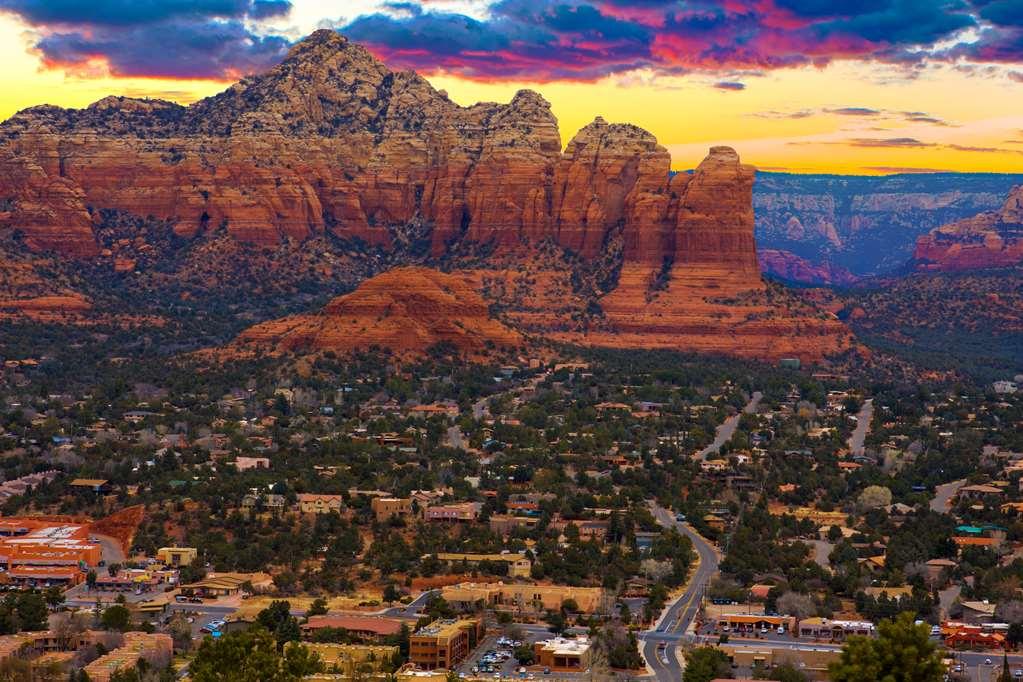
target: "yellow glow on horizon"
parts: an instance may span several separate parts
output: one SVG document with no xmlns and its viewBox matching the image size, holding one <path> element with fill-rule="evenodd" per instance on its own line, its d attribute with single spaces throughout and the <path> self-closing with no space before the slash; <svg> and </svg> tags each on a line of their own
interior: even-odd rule
<svg viewBox="0 0 1023 682">
<path fill-rule="evenodd" d="M 672 78 L 639 73 L 610 77 L 595 83 L 557 82 L 538 85 L 506 82 L 482 83 L 440 73 L 428 79 L 464 106 L 480 101 L 508 102 L 521 87 L 539 91 L 552 105 L 564 143 L 598 114 L 611 122 L 629 122 L 649 130 L 672 153 L 674 169 L 693 168 L 715 143 L 736 147 L 744 161 L 765 169 L 785 169 L 797 172 L 878 173 L 887 168 L 902 168 L 1023 173 L 1023 86 L 1000 76 L 969 75 L 950 67 L 933 67 L 911 80 L 889 76 L 890 68 L 861 62 L 840 62 L 823 69 L 807 68 L 780 70 L 744 80 L 746 90 L 728 91 L 713 88 L 715 78 L 704 73 Z M 0 17 L 0 59 L 5 66 L 4 89 L 0 101 L 0 121 L 23 108 L 40 104 L 81 107 L 111 94 L 169 99 L 185 104 L 224 90 L 230 83 L 202 80 L 97 77 L 89 78 L 43 67 L 23 26 L 9 17 Z M 912 138 L 924 144 L 912 147 L 855 146 L 848 141 L 858 139 Z M 893 113 L 881 118 L 846 116 L 824 111 L 839 107 L 864 107 Z M 954 125 L 946 126 L 909 121 L 895 112 L 920 111 Z M 806 110 L 814 113 L 803 118 L 767 117 L 764 112 L 792 113 Z M 970 151 L 966 148 L 991 148 L 1003 151 Z"/>
</svg>

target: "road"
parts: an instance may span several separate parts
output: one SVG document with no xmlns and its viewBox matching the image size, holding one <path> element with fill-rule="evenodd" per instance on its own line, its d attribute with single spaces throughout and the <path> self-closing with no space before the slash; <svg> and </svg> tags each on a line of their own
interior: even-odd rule
<svg viewBox="0 0 1023 682">
<path fill-rule="evenodd" d="M 113 564 L 123 564 L 126 560 L 125 555 L 120 542 L 114 538 L 103 534 L 93 533 L 92 536 L 101 548 L 101 557 L 107 567 Z"/>
<path fill-rule="evenodd" d="M 857 423 L 855 428 L 848 441 L 848 448 L 851 457 L 856 456 L 863 456 L 865 449 L 865 439 L 869 432 L 874 410 L 873 405 L 873 397 L 864 401 L 857 415 Z"/>
<path fill-rule="evenodd" d="M 762 398 L 762 393 L 758 391 L 753 393 L 750 400 L 741 412 L 727 418 L 722 424 L 717 427 L 713 442 L 698 453 L 697 457 L 704 461 L 710 454 L 715 454 L 720 450 L 722 446 L 730 440 L 734 434 L 740 422 L 742 414 L 754 414 Z"/>
<path fill-rule="evenodd" d="M 654 506 L 653 512 L 658 522 L 663 526 L 676 528 L 690 539 L 700 559 L 699 565 L 691 577 L 685 590 L 677 599 L 668 605 L 654 625 L 653 629 L 643 633 L 642 654 L 659 682 L 677 682 L 682 677 L 682 668 L 677 655 L 677 644 L 695 620 L 701 605 L 703 593 L 707 584 L 717 571 L 719 560 L 716 548 L 687 524 L 678 522 L 668 510 Z"/>
<path fill-rule="evenodd" d="M 428 590 L 417 597 L 415 600 L 404 606 L 388 608 L 382 614 L 390 617 L 413 618 L 418 618 L 428 602 L 434 595 L 439 596 L 440 590 Z"/>
<path fill-rule="evenodd" d="M 956 494 L 966 483 L 966 479 L 961 479 L 940 485 L 935 487 L 935 496 L 930 505 L 931 510 L 940 513 L 948 513 L 950 509 L 950 504 L 952 499 Z"/>
</svg>

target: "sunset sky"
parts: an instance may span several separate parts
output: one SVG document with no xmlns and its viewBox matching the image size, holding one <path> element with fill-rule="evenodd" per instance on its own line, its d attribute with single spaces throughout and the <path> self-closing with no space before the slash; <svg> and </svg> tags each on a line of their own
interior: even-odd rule
<svg viewBox="0 0 1023 682">
<path fill-rule="evenodd" d="M 415 68 L 462 105 L 482 100 L 507 101 L 521 87 L 536 89 L 553 104 L 564 142 L 596 116 L 646 127 L 672 152 L 674 168 L 692 168 L 713 144 L 730 144 L 760 169 L 847 173 L 882 173 L 913 169 L 1023 172 L 1023 0 L 422 0 L 416 3 L 339 0 L 0 0 L 1 119 L 26 106 L 45 103 L 79 108 L 108 94 L 161 97 L 186 103 L 218 91 L 241 75 L 263 70 L 282 58 L 290 44 L 316 28 L 331 27 L 366 45 L 393 68 Z"/>
</svg>

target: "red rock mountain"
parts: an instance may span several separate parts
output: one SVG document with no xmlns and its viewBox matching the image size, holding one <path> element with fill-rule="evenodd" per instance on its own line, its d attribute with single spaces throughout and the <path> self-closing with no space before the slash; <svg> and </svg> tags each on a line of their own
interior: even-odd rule
<svg viewBox="0 0 1023 682">
<path fill-rule="evenodd" d="M 505 348 L 518 346 L 523 340 L 520 334 L 490 316 L 487 303 L 464 276 L 421 267 L 405 267 L 393 269 L 367 280 L 352 293 L 336 298 L 317 313 L 298 315 L 257 325 L 245 331 L 232 345 L 237 351 L 266 349 L 282 352 L 351 351 L 375 345 L 402 353 L 416 353 L 442 342 L 451 343 L 461 351 L 470 354 L 485 351 L 488 347 Z"/>
<path fill-rule="evenodd" d="M 694 173 L 670 175 L 670 156 L 648 131 L 595 119 L 561 149 L 561 137 L 548 103 L 536 93 L 521 90 L 508 104 L 457 105 L 414 72 L 393 73 L 364 49 L 332 31 L 322 29 L 296 45 L 280 65 L 188 107 L 161 101 L 109 97 L 79 111 L 43 106 L 22 111 L 0 126 L 0 225 L 17 234 L 29 248 L 106 262 L 127 273 L 137 265 L 130 238 L 100 247 L 96 237 L 102 210 L 172 222 L 177 236 L 195 241 L 223 228 L 236 240 L 264 246 L 325 235 L 389 251 L 412 240 L 425 246 L 422 262 L 475 267 L 472 278 L 483 292 L 492 276 L 486 268 L 505 268 L 506 275 L 551 247 L 573 263 L 571 276 L 547 270 L 532 280 L 528 301 L 511 300 L 532 331 L 584 343 L 708 350 L 762 357 L 795 354 L 812 359 L 850 346 L 849 332 L 835 320 L 773 301 L 760 278 L 753 233 L 752 168 L 741 164 L 735 150 L 716 146 Z M 368 329 L 366 340 L 389 332 L 346 322 L 330 311 L 358 304 L 356 299 L 327 307 L 317 328 L 330 343 L 351 344 L 344 333 Z M 287 347 L 324 347 L 305 330 L 310 319 L 290 331 L 291 319 L 251 332 L 277 338 Z M 396 286 L 395 295 L 414 291 L 383 274 L 359 295 L 383 296 L 381 286 Z M 572 291 L 556 299 L 536 284 L 556 282 Z M 599 320 L 584 324 L 597 306 Z M 570 307 L 584 313 L 565 318 Z"/>
<path fill-rule="evenodd" d="M 943 226 L 918 239 L 914 254 L 915 265 L 918 270 L 929 271 L 957 271 L 1010 266 L 1023 262 L 1023 186 L 1018 186 L 1010 193 L 1001 210 L 981 213 L 973 217 Z"/>
<path fill-rule="evenodd" d="M 758 258 L 762 271 L 769 274 L 787 281 L 808 284 L 850 285 L 860 280 L 853 273 L 844 268 L 827 263 L 813 263 L 789 251 L 768 249 L 758 249 Z"/>
</svg>

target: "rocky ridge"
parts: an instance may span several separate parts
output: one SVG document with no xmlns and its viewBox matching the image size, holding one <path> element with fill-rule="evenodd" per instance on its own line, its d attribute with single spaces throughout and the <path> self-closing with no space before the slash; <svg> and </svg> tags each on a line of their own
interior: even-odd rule
<svg viewBox="0 0 1023 682">
<path fill-rule="evenodd" d="M 363 269 L 371 273 L 412 262 L 468 271 L 479 292 L 487 289 L 488 271 L 513 272 L 516 262 L 532 260 L 540 248 L 558 251 L 560 265 L 514 287 L 517 295 L 491 300 L 528 323 L 530 331 L 562 334 L 565 340 L 607 345 L 676 347 L 766 357 L 789 353 L 815 359 L 850 346 L 848 332 L 839 322 L 765 299 L 753 235 L 752 170 L 728 147 L 715 147 L 695 172 L 671 175 L 669 154 L 646 130 L 597 119 L 578 132 L 563 151 L 556 120 L 541 95 L 522 90 L 507 104 L 457 105 L 414 72 L 394 73 L 359 46 L 326 29 L 297 44 L 280 65 L 188 107 L 166 102 L 110 97 L 79 111 L 36 106 L 0 125 L 0 226 L 30 249 L 103 263 L 129 278 L 149 268 L 157 272 L 169 253 L 203 253 L 195 244 L 222 238 L 273 250 L 282 244 L 354 243 L 368 256 Z M 265 332 L 290 349 L 323 347 L 308 333 L 290 330 L 289 321 Z M 536 292 L 545 282 L 571 288 L 567 308 Z M 316 327 L 325 338 L 343 346 L 352 342 L 325 323 Z M 410 296 L 414 291 L 384 273 L 385 280 Z M 414 277 L 424 285 L 437 279 L 420 271 Z M 367 343 L 388 332 L 368 328 Z M 562 316 L 569 308 L 576 319 L 569 324 Z"/>
<path fill-rule="evenodd" d="M 958 271 L 1011 266 L 1023 262 L 1023 185 L 1012 190 L 1000 210 L 981 213 L 975 216 L 940 227 L 919 238 L 913 255 L 915 268 L 920 271 Z"/>
</svg>

